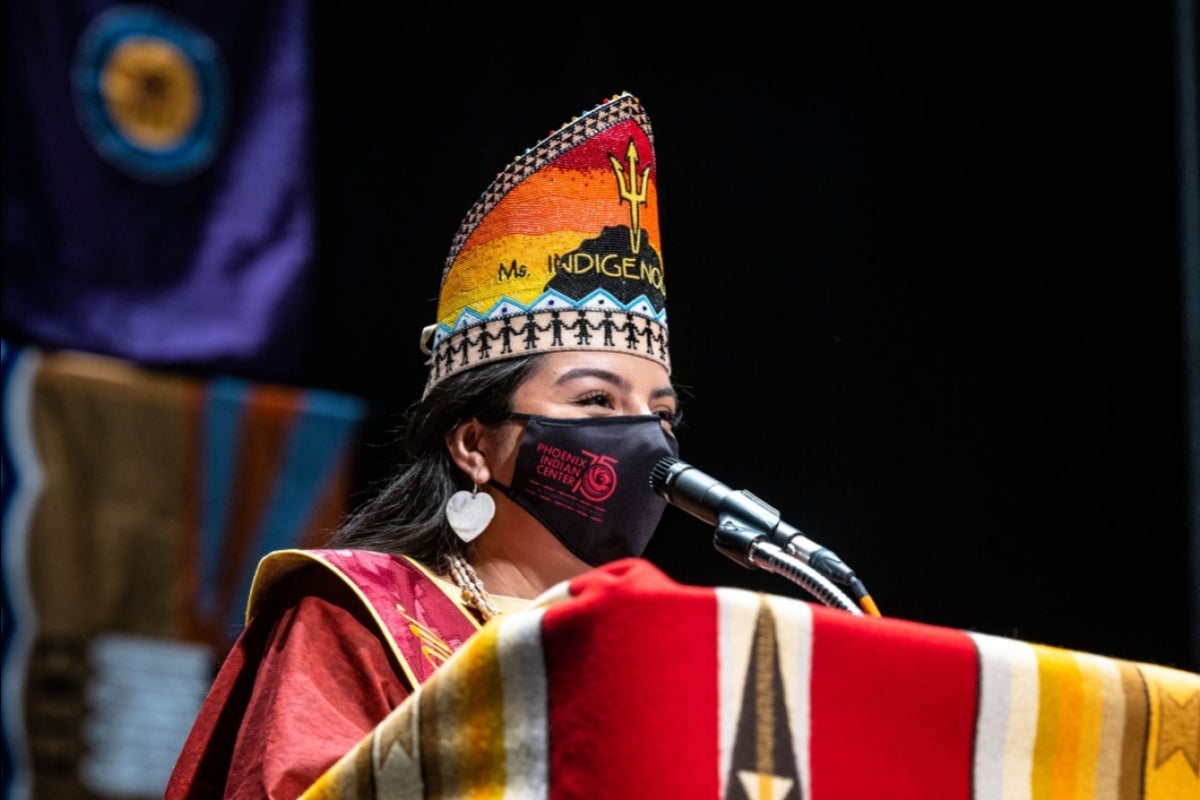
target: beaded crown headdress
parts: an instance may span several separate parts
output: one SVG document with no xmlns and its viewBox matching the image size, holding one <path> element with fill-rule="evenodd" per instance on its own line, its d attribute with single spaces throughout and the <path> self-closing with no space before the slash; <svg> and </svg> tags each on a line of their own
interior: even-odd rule
<svg viewBox="0 0 1200 800">
<path fill-rule="evenodd" d="M 425 393 L 448 375 L 499 359 L 560 350 L 596 350 L 637 354 L 670 368 L 663 269 L 657 201 L 657 172 L 650 121 L 636 97 L 622 92 L 570 121 L 508 164 L 471 208 L 453 239 L 443 270 L 436 323 L 424 329 L 421 343 L 430 367 Z"/>
</svg>

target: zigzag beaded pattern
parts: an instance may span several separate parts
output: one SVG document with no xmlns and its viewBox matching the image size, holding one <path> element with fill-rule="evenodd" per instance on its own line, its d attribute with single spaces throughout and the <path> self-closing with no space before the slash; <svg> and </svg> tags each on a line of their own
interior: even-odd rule
<svg viewBox="0 0 1200 800">
<path fill-rule="evenodd" d="M 598 108 L 569 123 L 513 161 L 492 183 L 468 213 L 456 233 L 446 260 L 442 277 L 443 282 L 462 246 L 478 224 L 503 198 L 508 192 L 522 181 L 568 150 L 603 130 L 627 119 L 635 120 L 643 129 L 653 149 L 653 136 L 648 116 L 633 95 L 623 95 L 619 99 Z"/>
<path fill-rule="evenodd" d="M 451 334 L 434 348 L 429 385 L 480 362 L 558 350 L 607 350 L 634 354 L 658 360 L 670 371 L 668 329 L 659 321 L 631 311 L 569 309 L 565 310 L 539 310 L 501 317 L 472 325 Z"/>
</svg>

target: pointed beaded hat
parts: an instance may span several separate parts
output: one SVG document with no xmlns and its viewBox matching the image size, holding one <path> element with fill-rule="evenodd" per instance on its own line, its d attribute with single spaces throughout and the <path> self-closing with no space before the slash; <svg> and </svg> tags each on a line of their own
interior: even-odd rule
<svg viewBox="0 0 1200 800">
<path fill-rule="evenodd" d="M 467 214 L 454 237 L 443 271 L 436 323 L 424 329 L 421 343 L 430 367 L 425 393 L 445 377 L 490 361 L 558 350 L 594 350 L 637 354 L 670 368 L 657 198 L 657 172 L 650 121 L 636 97 L 623 92 L 572 120 L 515 159 L 496 178 Z"/>
</svg>

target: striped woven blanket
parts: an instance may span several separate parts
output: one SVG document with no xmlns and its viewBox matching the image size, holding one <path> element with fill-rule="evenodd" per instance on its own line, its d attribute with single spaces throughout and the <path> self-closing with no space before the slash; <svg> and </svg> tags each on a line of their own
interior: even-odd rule
<svg viewBox="0 0 1200 800">
<path fill-rule="evenodd" d="M 744 590 L 679 586 L 645 561 L 627 560 L 593 571 L 547 593 L 531 610 L 494 619 L 305 794 L 305 798 L 759 798 L 813 800 L 832 798 L 993 799 L 1089 798 L 1200 799 L 1200 674 L 896 619 L 862 617 L 798 600 Z"/>
</svg>

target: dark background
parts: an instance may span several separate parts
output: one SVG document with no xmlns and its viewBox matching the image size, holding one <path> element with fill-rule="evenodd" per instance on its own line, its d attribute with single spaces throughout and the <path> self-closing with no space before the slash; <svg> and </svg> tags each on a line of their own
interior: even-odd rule
<svg viewBox="0 0 1200 800">
<path fill-rule="evenodd" d="M 620 90 L 639 96 L 653 121 L 675 378 L 684 388 L 683 459 L 734 487 L 752 491 L 855 568 L 886 615 L 1195 670 L 1200 650 L 1190 506 L 1200 497 L 1189 469 L 1174 24 L 1169 4 L 1069 13 L 1005 7 L 921 11 L 899 4 L 759 12 L 735 3 L 650 16 L 639 6 L 515 6 L 504 13 L 353 2 L 314 5 L 314 58 L 321 288 L 312 382 L 362 394 L 373 406 L 358 474 L 363 493 L 397 458 L 389 430 L 425 380 L 418 334 L 432 320 L 443 261 L 459 221 L 499 170 L 550 131 Z M 713 549 L 709 526 L 671 507 L 647 555 L 681 582 L 743 586 L 812 599 L 781 577 L 741 567 Z"/>
</svg>

